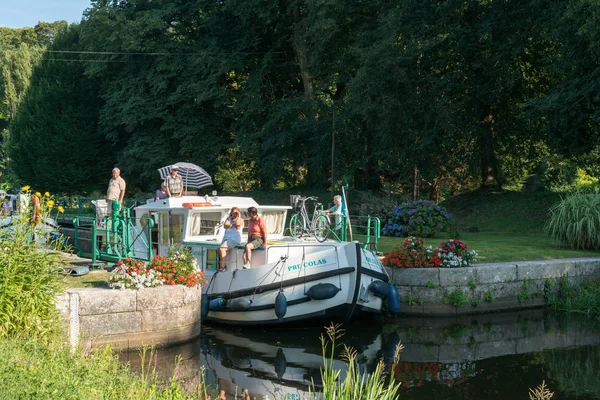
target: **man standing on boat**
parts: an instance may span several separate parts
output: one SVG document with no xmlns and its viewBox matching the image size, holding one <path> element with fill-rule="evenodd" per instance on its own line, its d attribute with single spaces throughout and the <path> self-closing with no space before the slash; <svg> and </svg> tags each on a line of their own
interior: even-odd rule
<svg viewBox="0 0 600 400">
<path fill-rule="evenodd" d="M 249 207 L 247 211 L 248 211 L 249 220 L 248 225 L 248 241 L 245 246 L 243 255 L 244 269 L 249 269 L 251 261 L 251 251 L 260 247 L 262 247 L 265 251 L 267 247 L 267 229 L 265 221 L 259 216 L 256 207 Z"/>
<path fill-rule="evenodd" d="M 122 205 L 126 187 L 126 184 L 124 180 L 120 175 L 120 169 L 115 167 L 112 171 L 112 177 L 109 182 L 107 193 L 107 203 L 108 207 L 107 214 L 112 216 L 112 206 L 113 202 L 118 201 L 120 205 Z"/>
<path fill-rule="evenodd" d="M 334 224 L 331 229 L 338 230 L 341 228 L 341 215 L 342 217 L 341 208 L 341 203 L 342 199 L 340 195 L 335 195 L 333 199 L 334 204 L 330 209 L 326 210 L 326 214 L 329 215 L 333 215 L 334 217 Z"/>
<path fill-rule="evenodd" d="M 181 197 L 183 190 L 183 182 L 182 178 L 178 174 L 178 166 L 172 166 L 170 175 L 164 180 L 163 185 L 167 187 L 168 197 Z"/>
</svg>

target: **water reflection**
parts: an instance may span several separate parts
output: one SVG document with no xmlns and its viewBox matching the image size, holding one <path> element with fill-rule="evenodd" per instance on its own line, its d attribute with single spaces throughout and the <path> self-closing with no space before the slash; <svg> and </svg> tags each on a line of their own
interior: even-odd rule
<svg viewBox="0 0 600 400">
<path fill-rule="evenodd" d="M 403 318 L 382 324 L 370 322 L 347 325 L 343 342 L 357 349 L 361 370 L 372 372 L 380 358 L 390 364 L 395 346 L 400 340 L 405 346 L 401 361 L 392 373 L 402 382 L 402 399 L 414 399 L 431 397 L 465 399 L 487 397 L 491 399 L 502 399 L 510 397 L 526 398 L 528 388 L 537 385 L 544 379 L 561 398 L 595 398 L 600 391 L 598 372 L 600 368 L 600 336 L 597 322 L 571 315 L 546 313 L 542 310 L 448 319 Z M 238 398 L 243 388 L 247 388 L 253 398 L 286 399 L 306 398 L 311 381 L 319 388 L 322 362 L 320 335 L 325 332 L 321 327 L 282 331 L 247 329 L 230 329 L 205 325 L 199 340 L 177 347 L 158 350 L 158 359 L 154 361 L 159 377 L 166 379 L 173 375 L 175 355 L 182 356 L 177 375 L 192 384 L 200 381 L 202 369 L 214 395 L 218 388 L 226 390 L 228 399 Z M 137 353 L 122 354 L 122 360 L 131 362 L 133 370 L 140 370 L 140 359 Z M 344 372 L 345 364 L 338 359 L 335 366 Z"/>
</svg>

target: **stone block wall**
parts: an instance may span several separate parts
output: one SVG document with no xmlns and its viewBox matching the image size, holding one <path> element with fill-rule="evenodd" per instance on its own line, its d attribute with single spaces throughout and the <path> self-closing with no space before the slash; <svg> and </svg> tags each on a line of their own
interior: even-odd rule
<svg viewBox="0 0 600 400">
<path fill-rule="evenodd" d="M 531 261 L 473 265 L 467 268 L 414 268 L 410 269 L 388 268 L 389 273 L 400 294 L 402 303 L 401 314 L 449 316 L 539 307 L 545 304 L 545 294 L 556 293 L 558 289 L 558 282 L 563 277 L 572 283 L 588 279 L 600 279 L 600 258 L 573 259 Z"/>
<path fill-rule="evenodd" d="M 136 290 L 117 290 L 102 288 L 88 288 L 68 289 L 65 294 L 58 297 L 56 303 L 63 316 L 64 325 L 71 345 L 96 346 L 110 344 L 115 348 L 129 350 L 148 345 L 163 346 L 184 342 L 198 336 L 200 332 L 200 308 L 201 286 L 189 287 L 176 285 Z"/>
</svg>

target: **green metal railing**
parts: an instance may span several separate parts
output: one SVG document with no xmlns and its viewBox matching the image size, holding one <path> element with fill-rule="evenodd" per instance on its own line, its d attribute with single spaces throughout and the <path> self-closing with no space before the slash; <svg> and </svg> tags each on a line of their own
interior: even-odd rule
<svg viewBox="0 0 600 400">
<path fill-rule="evenodd" d="M 355 240 L 354 236 L 358 236 L 362 239 L 364 236 L 363 244 L 363 248 L 376 252 L 378 251 L 378 245 L 381 229 L 381 223 L 379 218 L 374 216 L 354 216 L 350 215 L 349 220 L 344 216 L 342 220 L 342 224 L 341 235 L 335 237 L 342 241 Z"/>
<path fill-rule="evenodd" d="M 71 221 L 72 218 L 77 217 L 81 220 L 86 220 L 90 221 L 96 218 L 96 208 L 92 202 L 92 201 L 100 199 L 97 197 L 67 196 L 55 196 L 54 198 L 55 204 L 63 207 L 64 213 L 62 218 Z M 146 202 L 147 198 L 125 198 L 123 201 L 123 208 L 131 208 L 137 204 L 142 204 Z"/>
<path fill-rule="evenodd" d="M 114 263 L 124 258 L 129 257 L 142 259 L 147 261 L 153 258 L 153 250 L 150 241 L 152 229 L 155 221 L 151 218 L 140 219 L 132 218 L 128 207 L 121 209 L 118 202 L 112 202 L 112 215 L 103 217 L 101 226 L 98 225 L 94 216 L 90 224 L 82 225 L 80 217 L 74 217 L 72 221 L 74 226 L 74 243 L 79 256 L 92 259 L 92 266 L 97 266 L 97 260 Z M 83 231 L 89 232 L 91 244 L 90 245 L 91 251 L 87 252 L 82 249 L 81 240 L 87 240 L 80 236 Z M 146 257 L 136 257 L 134 250 L 135 245 L 141 246 Z M 142 226 L 141 231 L 137 228 L 136 221 L 140 221 Z M 147 232 L 146 236 L 142 233 Z"/>
</svg>

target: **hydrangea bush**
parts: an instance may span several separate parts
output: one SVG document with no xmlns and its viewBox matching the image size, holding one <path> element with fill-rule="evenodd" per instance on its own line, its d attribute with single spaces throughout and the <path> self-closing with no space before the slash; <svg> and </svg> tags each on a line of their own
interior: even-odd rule
<svg viewBox="0 0 600 400">
<path fill-rule="evenodd" d="M 429 237 L 449 229 L 451 218 L 446 209 L 432 201 L 426 200 L 420 200 L 406 202 L 396 206 L 388 217 L 387 221 L 382 230 L 383 234 L 389 236 L 403 237 L 410 236 Z"/>
<path fill-rule="evenodd" d="M 446 268 L 462 267 L 467 267 L 474 261 L 478 254 L 473 250 L 469 251 L 469 246 L 457 239 L 451 239 L 441 243 L 439 247 L 434 249 L 431 245 L 425 247 L 421 238 L 411 237 L 405 238 L 402 244 L 384 256 L 383 260 L 383 264 L 390 267 L 405 268 L 448 267 Z"/>
<path fill-rule="evenodd" d="M 168 256 L 164 256 L 156 255 L 147 265 L 144 261 L 128 258 L 119 261 L 116 268 L 109 279 L 109 284 L 112 288 L 121 289 L 140 289 L 150 287 L 155 287 L 161 285 L 185 285 L 189 287 L 204 283 L 203 272 L 199 271 L 199 267 L 197 261 L 189 249 L 170 248 Z"/>
</svg>

